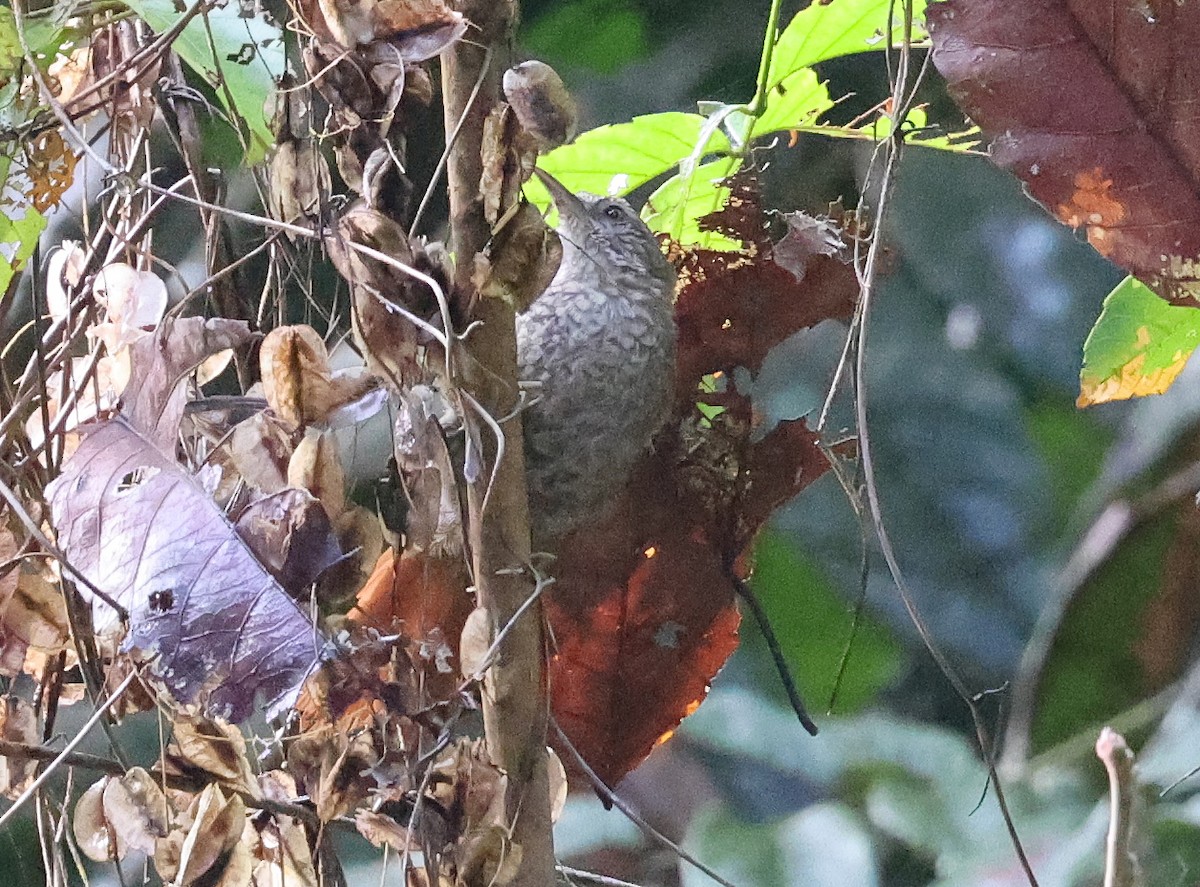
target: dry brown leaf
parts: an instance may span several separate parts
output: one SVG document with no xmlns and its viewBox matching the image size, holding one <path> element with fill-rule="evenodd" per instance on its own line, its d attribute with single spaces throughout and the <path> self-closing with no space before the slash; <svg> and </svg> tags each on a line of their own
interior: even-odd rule
<svg viewBox="0 0 1200 887">
<path fill-rule="evenodd" d="M 371 730 L 358 730 L 350 737 L 333 725 L 324 725 L 301 734 L 288 747 L 288 767 L 310 798 L 321 821 L 328 822 L 348 813 L 365 800 L 374 784 L 367 773 L 381 758 L 382 753 Z"/>
<path fill-rule="evenodd" d="M 330 520 L 336 522 L 346 510 L 346 487 L 345 476 L 336 439 L 329 433 L 310 428 L 297 445 L 288 464 L 287 482 L 289 486 L 304 489 L 319 500 Z"/>
<path fill-rule="evenodd" d="M 107 779 L 102 794 L 102 811 L 110 832 L 116 837 L 117 858 L 123 858 L 130 850 L 149 855 L 154 853 L 157 840 L 165 836 L 169 829 L 169 813 L 166 799 L 159 785 L 143 767 L 133 767 L 123 776 Z"/>
<path fill-rule="evenodd" d="M 320 884 L 304 828 L 297 820 L 273 815 L 258 829 L 253 868 L 253 884 L 257 887 L 316 887 Z"/>
<path fill-rule="evenodd" d="M 85 856 L 96 862 L 109 862 L 117 858 L 117 840 L 110 823 L 104 813 L 103 804 L 104 791 L 108 784 L 114 777 L 104 776 L 92 785 L 81 795 L 76 803 L 72 820 L 72 828 L 76 843 Z"/>
<path fill-rule="evenodd" d="M 362 373 L 332 370 L 325 344 L 316 331 L 305 324 L 278 328 L 267 335 L 262 344 L 259 358 L 264 394 L 273 412 L 293 431 L 311 426 L 338 424 L 339 414 L 370 395 L 378 386 L 376 381 Z"/>
<path fill-rule="evenodd" d="M 327 204 L 332 185 L 328 163 L 318 147 L 311 141 L 285 140 L 277 145 L 268 162 L 268 184 L 269 194 L 268 209 L 274 219 L 287 223 L 301 223 L 316 217 Z M 286 236 L 295 241 L 296 235 L 289 231 Z"/>
<path fill-rule="evenodd" d="M 201 770 L 241 791 L 257 793 L 257 783 L 247 757 L 247 747 L 243 733 L 231 724 L 180 712 L 174 718 L 172 740 L 168 747 L 168 756 L 178 765 Z"/>
<path fill-rule="evenodd" d="M 510 68 L 503 76 L 503 87 L 505 95 L 523 129 L 535 139 L 539 150 L 546 151 L 572 141 L 575 137 L 578 120 L 577 106 L 557 72 L 542 61 L 530 60 Z"/>
<path fill-rule="evenodd" d="M 426 552 L 433 558 L 455 559 L 461 557 L 464 545 L 461 503 L 457 479 L 443 429 L 444 413 L 450 409 L 438 391 L 425 386 L 415 386 L 400 392 L 394 428 L 395 453 L 398 470 L 403 481 L 409 508 L 406 525 L 408 548 Z"/>
<path fill-rule="evenodd" d="M 484 254 L 477 254 L 472 281 L 482 295 L 504 298 L 511 302 L 517 311 L 524 311 L 549 285 L 557 271 L 562 257 L 562 245 L 558 234 L 547 226 L 536 207 L 528 203 L 521 203 L 496 231 Z"/>
<path fill-rule="evenodd" d="M 246 806 L 238 795 L 226 796 L 217 784 L 209 784 L 189 807 L 190 826 L 185 830 L 177 829 L 157 841 L 154 856 L 155 866 L 161 878 L 182 887 L 192 884 L 220 863 L 227 862 L 230 852 L 235 848 L 242 836 L 246 820 Z"/>
<path fill-rule="evenodd" d="M 8 694 L 0 705 L 0 735 L 4 740 L 37 746 L 40 742 L 36 713 L 31 704 L 25 700 Z M 36 775 L 38 764 L 35 760 L 0 756 L 0 794 L 13 800 L 31 784 Z"/>
<path fill-rule="evenodd" d="M 260 561 L 288 593 L 299 599 L 307 599 L 308 589 L 332 566 L 342 560 L 343 554 L 327 514 L 319 501 L 307 491 L 295 488 L 288 488 L 249 504 L 237 517 L 234 528 Z"/>
<path fill-rule="evenodd" d="M 271 412 L 259 412 L 234 426 L 218 453 L 216 461 L 231 468 L 227 482 L 234 485 L 239 477 L 254 489 L 267 494 L 278 492 L 288 486 L 288 465 L 294 450 L 293 436 L 282 421 Z"/>
</svg>

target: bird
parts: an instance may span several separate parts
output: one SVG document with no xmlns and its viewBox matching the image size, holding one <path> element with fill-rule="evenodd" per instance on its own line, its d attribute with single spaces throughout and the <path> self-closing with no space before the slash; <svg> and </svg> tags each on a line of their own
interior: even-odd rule
<svg viewBox="0 0 1200 887">
<path fill-rule="evenodd" d="M 536 171 L 550 193 L 559 216 L 557 229 L 563 248 L 561 263 L 549 285 L 516 319 L 519 374 L 533 395 L 522 418 L 532 533 L 534 544 L 549 548 L 574 531 L 606 516 L 630 478 L 636 465 L 672 412 L 676 343 L 673 303 L 676 275 L 653 234 L 629 203 L 621 198 L 574 193 L 540 170 Z"/>
</svg>

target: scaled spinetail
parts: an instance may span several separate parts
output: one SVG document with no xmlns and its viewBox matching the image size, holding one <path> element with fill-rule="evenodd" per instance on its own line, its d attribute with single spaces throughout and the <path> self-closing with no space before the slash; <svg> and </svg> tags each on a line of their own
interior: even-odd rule
<svg viewBox="0 0 1200 887">
<path fill-rule="evenodd" d="M 517 318 L 518 355 L 521 379 L 539 383 L 524 418 L 525 449 L 534 545 L 548 545 L 581 525 L 602 518 L 630 477 L 633 468 L 669 415 L 674 387 L 675 331 L 672 302 L 675 276 L 652 233 L 624 199 L 573 194 L 555 180 L 538 172 L 550 191 L 559 214 L 558 232 L 564 249 L 561 264 L 549 287 Z"/>
</svg>

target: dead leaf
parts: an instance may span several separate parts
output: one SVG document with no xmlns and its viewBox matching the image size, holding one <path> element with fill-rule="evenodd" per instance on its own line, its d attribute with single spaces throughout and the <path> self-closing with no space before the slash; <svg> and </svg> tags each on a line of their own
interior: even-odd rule
<svg viewBox="0 0 1200 887">
<path fill-rule="evenodd" d="M 257 782 L 248 759 L 245 739 L 240 731 L 229 723 L 180 712 L 173 718 L 171 742 L 167 748 L 168 760 L 185 772 L 198 769 L 238 790 L 257 794 Z"/>
<path fill-rule="evenodd" d="M 378 382 L 358 370 L 334 372 L 331 368 L 326 346 L 316 331 L 306 325 L 275 328 L 263 341 L 259 356 L 264 395 L 273 412 L 293 431 L 315 425 L 330 427 L 337 424 L 346 410 L 351 421 L 357 421 L 363 414 L 352 407 L 370 396 L 379 389 Z M 371 399 L 377 411 L 382 405 L 382 394 Z"/>
<path fill-rule="evenodd" d="M 453 412 L 439 392 L 426 386 L 415 386 L 400 392 L 394 429 L 395 456 L 409 506 L 406 522 L 406 535 L 409 548 L 426 552 L 434 558 L 451 560 L 461 558 L 464 546 L 462 512 L 457 478 L 442 425 Z"/>
<path fill-rule="evenodd" d="M 367 773 L 383 756 L 370 730 L 358 730 L 350 737 L 332 725 L 324 725 L 308 731 L 295 739 L 288 747 L 289 769 L 311 799 L 322 822 L 329 822 L 356 808 L 367 796 L 373 784 Z"/>
<path fill-rule="evenodd" d="M 157 841 L 168 833 L 169 817 L 166 799 L 158 783 L 144 768 L 134 766 L 123 776 L 110 778 L 105 782 L 102 795 L 103 814 L 109 830 L 116 837 L 117 859 L 124 858 L 131 850 L 152 856 Z"/>
<path fill-rule="evenodd" d="M 288 463 L 288 485 L 306 490 L 319 500 L 330 520 L 337 521 L 346 510 L 346 483 L 336 439 L 329 433 L 310 428 L 297 445 Z"/>
<path fill-rule="evenodd" d="M 60 545 L 77 569 L 129 611 L 130 629 L 126 646 L 151 659 L 151 669 L 181 703 L 199 702 L 213 715 L 240 722 L 252 712 L 256 694 L 264 695 L 271 717 L 290 706 L 319 652 L 313 624 L 242 542 L 222 512 L 188 474 L 119 418 L 91 430 L 47 492 Z M 92 601 L 97 626 L 112 625 L 116 615 L 99 598 Z"/>
<path fill-rule="evenodd" d="M 246 323 L 220 318 L 206 320 L 200 317 L 174 318 L 167 316 L 160 324 L 154 336 L 143 338 L 132 345 L 130 350 L 133 372 L 130 383 L 124 391 L 122 411 L 133 428 L 164 453 L 173 453 L 188 393 L 182 383 L 191 372 L 207 358 L 224 350 L 238 347 L 250 339 L 251 333 Z"/>
<path fill-rule="evenodd" d="M 806 262 L 802 282 L 774 260 L 755 181 L 744 177 L 731 181 L 731 206 L 701 223 L 747 244 L 742 254 L 694 250 L 675 257 L 683 270 L 675 311 L 679 331 L 676 397 L 673 418 L 639 466 L 609 517 L 562 540 L 553 572 L 557 583 L 545 603 L 557 646 L 550 670 L 553 712 L 571 742 L 606 782 L 614 785 L 701 703 L 713 678 L 736 647 L 739 616 L 734 602 L 739 560 L 762 523 L 778 507 L 829 468 L 815 437 L 801 422 L 785 422 L 757 440 L 750 400 L 730 385 L 720 393 L 703 393 L 702 384 L 730 378 L 736 368 L 757 371 L 770 348 L 796 331 L 830 317 L 849 316 L 858 290 L 852 267 L 819 252 Z M 720 408 L 701 414 L 696 402 Z"/>
<path fill-rule="evenodd" d="M 198 796 L 187 812 L 190 825 L 185 829 L 176 829 L 157 841 L 154 856 L 155 867 L 164 882 L 172 882 L 179 887 L 187 887 L 219 865 L 223 868 L 242 836 L 246 819 L 245 804 L 238 795 L 227 796 L 218 785 L 210 784 Z"/>
<path fill-rule="evenodd" d="M 104 776 L 85 791 L 76 802 L 72 822 L 72 828 L 76 843 L 85 856 L 96 862 L 109 862 L 117 858 L 117 846 L 116 837 L 103 809 L 103 794 L 107 785 L 114 777 Z"/>
<path fill-rule="evenodd" d="M 328 202 L 332 187 L 328 163 L 316 144 L 311 141 L 285 140 L 279 142 L 270 158 L 268 167 L 269 209 L 271 216 L 282 222 L 297 223 L 317 218 Z M 295 240 L 296 235 L 287 231 L 288 238 Z"/>
<path fill-rule="evenodd" d="M 30 703 L 20 697 L 5 695 L 0 703 L 0 735 L 4 740 L 29 745 L 40 745 L 40 738 L 36 713 Z M 31 785 L 38 772 L 38 761 L 16 757 L 0 756 L 0 794 L 10 799 L 15 799 Z"/>
<path fill-rule="evenodd" d="M 505 72 L 503 79 L 504 93 L 523 129 L 534 137 L 540 151 L 547 151 L 574 140 L 577 127 L 578 113 L 576 104 L 557 73 L 552 67 L 538 60 L 529 60 L 516 65 Z"/>
<path fill-rule="evenodd" d="M 307 600 L 309 587 L 327 570 L 342 559 L 342 550 L 334 534 L 329 518 L 318 500 L 305 490 L 289 488 L 253 502 L 238 515 L 235 530 L 277 581 L 294 599 Z"/>
</svg>

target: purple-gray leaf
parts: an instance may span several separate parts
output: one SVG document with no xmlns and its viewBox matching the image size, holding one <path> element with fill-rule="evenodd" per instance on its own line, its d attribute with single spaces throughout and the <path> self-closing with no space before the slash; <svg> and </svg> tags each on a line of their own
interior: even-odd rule
<svg viewBox="0 0 1200 887">
<path fill-rule="evenodd" d="M 261 693 L 272 717 L 293 704 L 300 686 L 320 654 L 321 640 L 312 623 L 251 552 L 219 508 L 184 470 L 120 417 L 90 430 L 47 492 L 60 546 L 77 569 L 129 611 L 130 625 L 125 648 L 139 651 L 179 702 L 201 704 L 210 715 L 241 722 L 252 713 L 256 696 Z M 98 599 L 92 602 L 98 627 L 116 620 L 111 608 Z"/>
</svg>

